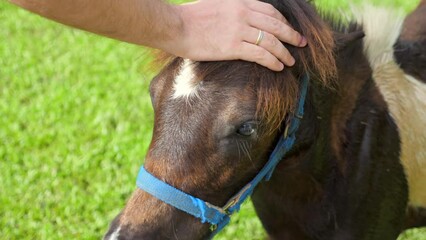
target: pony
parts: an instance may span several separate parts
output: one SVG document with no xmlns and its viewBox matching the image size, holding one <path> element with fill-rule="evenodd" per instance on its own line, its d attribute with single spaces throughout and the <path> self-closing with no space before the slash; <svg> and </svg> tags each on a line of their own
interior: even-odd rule
<svg viewBox="0 0 426 240">
<path fill-rule="evenodd" d="M 424 163 L 425 119 L 424 103 L 426 93 L 422 69 L 410 62 L 415 60 L 407 55 L 416 44 L 406 44 L 402 31 L 403 19 L 391 12 L 369 8 L 354 14 L 357 20 L 347 23 L 325 15 L 320 16 L 312 5 L 304 0 L 265 0 L 283 14 L 294 28 L 304 35 L 310 44 L 302 50 L 287 46 L 297 61 L 296 65 L 281 72 L 273 72 L 254 63 L 241 61 L 197 62 L 176 57 L 172 59 L 151 82 L 150 92 L 155 115 L 152 140 L 145 161 L 145 169 L 158 179 L 180 190 L 217 206 L 221 206 L 255 176 L 267 161 L 278 140 L 288 126 L 287 117 L 295 112 L 301 79 L 309 74 L 310 80 L 305 105 L 305 114 L 301 121 L 294 145 L 277 166 L 271 179 L 258 185 L 253 192 L 252 200 L 257 213 L 270 239 L 396 239 L 403 229 L 424 224 L 425 214 L 420 209 L 426 206 L 425 190 L 418 179 L 425 179 Z M 161 201 L 137 187 L 122 211 L 112 222 L 104 239 L 205 239 L 211 234 L 210 225 Z"/>
<path fill-rule="evenodd" d="M 426 20 L 424 16 L 426 16 L 426 0 L 422 0 L 419 4 L 415 11 L 414 11 L 405 19 L 401 33 L 396 46 L 395 56 L 397 61 L 401 68 L 408 74 L 414 77 L 418 80 L 426 83 L 426 71 L 424 67 L 426 62 Z"/>
</svg>

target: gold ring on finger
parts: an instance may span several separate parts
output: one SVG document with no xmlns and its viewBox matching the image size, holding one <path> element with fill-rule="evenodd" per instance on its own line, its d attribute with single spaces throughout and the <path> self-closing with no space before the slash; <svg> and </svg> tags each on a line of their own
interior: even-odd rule
<svg viewBox="0 0 426 240">
<path fill-rule="evenodd" d="M 261 30 L 259 30 L 258 38 L 257 39 L 255 43 L 255 45 L 260 45 L 260 44 L 264 37 L 264 32 Z"/>
</svg>

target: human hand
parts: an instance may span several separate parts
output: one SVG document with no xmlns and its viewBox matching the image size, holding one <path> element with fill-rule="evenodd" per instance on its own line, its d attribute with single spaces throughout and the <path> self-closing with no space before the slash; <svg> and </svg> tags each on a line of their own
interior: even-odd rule
<svg viewBox="0 0 426 240">
<path fill-rule="evenodd" d="M 303 37 L 290 26 L 288 22 L 281 13 L 269 4 L 255 0 L 201 0 L 196 2 L 176 6 L 183 21 L 183 32 L 178 39 L 170 43 L 166 50 L 178 56 L 200 61 L 231 60 L 240 59 L 257 63 L 275 71 L 281 71 L 285 65 L 290 66 L 294 65 L 295 61 L 289 52 L 280 41 L 288 43 L 296 46 L 303 47 L 307 44 L 306 38 Z M 260 30 L 264 31 L 264 36 L 259 45 L 255 44 L 258 39 Z"/>
</svg>

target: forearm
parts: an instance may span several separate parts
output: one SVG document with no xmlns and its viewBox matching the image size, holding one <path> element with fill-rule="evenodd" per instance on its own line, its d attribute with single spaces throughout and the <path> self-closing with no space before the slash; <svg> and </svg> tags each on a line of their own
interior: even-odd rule
<svg viewBox="0 0 426 240">
<path fill-rule="evenodd" d="M 64 24 L 119 40 L 141 45 L 157 48 L 165 48 L 166 45 L 183 32 L 183 24 L 178 11 L 176 7 L 168 4 L 160 0 L 10 0 L 10 2 L 40 15 Z"/>
<path fill-rule="evenodd" d="M 163 2 L 168 0 L 9 0 L 9 1 L 30 11 L 64 24 L 119 40 L 160 49 L 177 56 L 198 61 L 241 60 L 256 62 L 275 71 L 281 71 L 285 65 L 292 66 L 295 61 L 286 47 L 282 45 L 280 41 L 301 47 L 306 46 L 307 40 L 292 28 L 282 14 L 271 5 L 257 0 L 201 0 L 195 1 L 190 4 L 173 5 Z"/>
</svg>

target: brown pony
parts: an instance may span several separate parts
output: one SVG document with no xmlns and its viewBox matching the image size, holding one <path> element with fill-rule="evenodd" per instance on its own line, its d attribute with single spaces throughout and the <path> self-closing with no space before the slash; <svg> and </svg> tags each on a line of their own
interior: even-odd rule
<svg viewBox="0 0 426 240">
<path fill-rule="evenodd" d="M 287 17 L 290 23 L 308 39 L 309 47 L 302 49 L 289 48 L 299 64 L 277 74 L 253 63 L 239 61 L 217 62 L 196 62 L 179 58 L 174 59 L 152 80 L 150 92 L 155 113 L 155 121 L 153 137 L 145 162 L 145 168 L 156 177 L 184 192 L 218 206 L 223 206 L 226 201 L 254 177 L 267 160 L 285 126 L 286 115 L 293 112 L 298 98 L 299 81 L 307 72 L 312 77 L 305 105 L 305 116 L 297 133 L 295 145 L 277 167 L 271 180 L 258 185 L 252 197 L 258 215 L 271 239 L 395 239 L 406 226 L 408 206 L 418 207 L 426 206 L 426 199 L 422 198 L 420 185 L 411 186 L 424 172 L 412 170 L 410 161 L 404 158 L 410 156 L 412 142 L 419 149 L 425 135 L 423 128 L 416 128 L 412 141 L 407 140 L 398 123 L 404 124 L 404 116 L 396 114 L 401 106 L 387 99 L 393 92 L 386 90 L 388 85 L 393 85 L 393 77 L 386 78 L 387 73 L 397 72 L 405 79 L 404 69 L 399 68 L 393 57 L 393 47 L 401 30 L 402 20 L 394 17 L 389 20 L 389 13 L 373 12 L 374 19 L 359 15 L 359 21 L 345 25 L 335 21 L 323 20 L 306 0 L 267 0 Z M 137 188 L 123 210 L 113 221 L 105 239 L 203 239 L 210 235 L 209 225 L 159 200 Z M 419 88 L 406 88 L 415 97 L 414 91 L 426 94 L 416 74 L 409 82 Z M 424 218 L 417 210 L 409 216 L 410 224 L 421 225 Z M 410 113 L 424 111 L 414 108 L 426 102 L 413 98 L 407 106 Z M 422 124 L 420 112 L 411 123 Z M 387 25 L 373 26 L 377 22 L 389 21 Z M 426 161 L 417 159 L 420 166 Z M 385 30 L 374 35 L 381 27 Z M 387 84 L 383 79 L 391 80 Z"/>
</svg>

